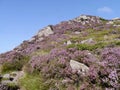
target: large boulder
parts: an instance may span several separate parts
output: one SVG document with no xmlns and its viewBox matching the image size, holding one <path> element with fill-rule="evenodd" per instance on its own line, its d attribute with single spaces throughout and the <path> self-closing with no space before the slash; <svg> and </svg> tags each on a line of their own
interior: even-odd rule
<svg viewBox="0 0 120 90">
<path fill-rule="evenodd" d="M 8 86 L 4 84 L 0 84 L 0 90 L 8 90 Z"/>
<path fill-rule="evenodd" d="M 54 33 L 51 27 L 49 26 L 48 26 L 44 28 L 37 33 L 37 36 L 40 37 L 45 36 L 49 36 L 50 34 L 54 34 Z"/>
<path fill-rule="evenodd" d="M 42 41 L 44 39 L 43 36 L 47 37 L 48 36 L 51 34 L 55 34 L 54 33 L 51 26 L 49 24 L 49 26 L 42 28 L 44 29 L 39 30 L 37 34 L 35 36 L 28 40 L 28 42 L 31 42 L 36 40 L 37 38 L 37 41 Z"/>
<path fill-rule="evenodd" d="M 80 74 L 84 74 L 83 75 L 88 72 L 89 68 L 89 67 L 82 63 L 78 62 L 74 60 L 70 60 L 70 65 L 72 69 L 73 72 L 76 71 Z"/>
</svg>

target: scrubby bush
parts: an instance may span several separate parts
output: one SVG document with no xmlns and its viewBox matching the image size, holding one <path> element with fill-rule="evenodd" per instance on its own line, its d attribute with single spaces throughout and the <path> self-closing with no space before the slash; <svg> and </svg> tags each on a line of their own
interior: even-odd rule
<svg viewBox="0 0 120 90">
<path fill-rule="evenodd" d="M 5 72 L 13 71 L 17 70 L 17 71 L 22 69 L 23 66 L 28 62 L 30 58 L 27 56 L 21 56 L 18 58 L 14 59 L 14 61 L 10 62 L 6 62 L 2 65 L 1 69 L 3 69 L 0 71 Z"/>
<path fill-rule="evenodd" d="M 7 86 L 9 90 L 16 90 L 21 88 L 17 85 L 15 84 L 17 83 L 8 83 Z"/>
</svg>

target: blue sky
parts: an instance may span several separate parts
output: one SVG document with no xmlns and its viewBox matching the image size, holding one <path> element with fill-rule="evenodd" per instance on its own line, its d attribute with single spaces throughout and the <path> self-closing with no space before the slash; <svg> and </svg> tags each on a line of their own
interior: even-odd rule
<svg viewBox="0 0 120 90">
<path fill-rule="evenodd" d="M 76 17 L 82 14 L 96 15 L 99 16 L 109 19 L 116 17 L 120 17 L 120 9 L 119 11 L 120 0 L 0 0 L 0 53 L 2 53 L 11 50 L 16 46 L 20 44 L 23 40 L 27 40 L 34 35 L 37 31 L 46 26 L 50 24 L 54 24 L 53 25 L 58 23 L 61 21 L 68 20 Z"/>
</svg>

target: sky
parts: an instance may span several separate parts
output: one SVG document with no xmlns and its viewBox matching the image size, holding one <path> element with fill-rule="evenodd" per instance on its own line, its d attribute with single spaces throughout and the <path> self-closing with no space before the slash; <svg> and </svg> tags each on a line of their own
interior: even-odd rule
<svg viewBox="0 0 120 90">
<path fill-rule="evenodd" d="M 20 44 L 22 41 L 30 39 L 32 36 L 36 34 L 39 30 L 48 25 L 54 25 L 62 21 L 69 20 L 81 15 L 82 14 L 99 16 L 107 19 L 111 19 L 116 17 L 120 17 L 120 12 L 119 8 L 120 4 L 120 0 L 0 0 L 0 53 L 2 53 L 11 50 Z"/>
</svg>

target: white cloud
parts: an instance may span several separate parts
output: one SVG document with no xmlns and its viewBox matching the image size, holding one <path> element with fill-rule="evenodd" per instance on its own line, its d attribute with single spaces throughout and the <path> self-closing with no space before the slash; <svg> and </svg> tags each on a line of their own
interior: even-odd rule
<svg viewBox="0 0 120 90">
<path fill-rule="evenodd" d="M 112 13 L 114 11 L 112 9 L 106 6 L 105 7 L 99 8 L 97 10 L 98 12 L 103 13 Z"/>
</svg>

